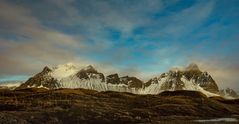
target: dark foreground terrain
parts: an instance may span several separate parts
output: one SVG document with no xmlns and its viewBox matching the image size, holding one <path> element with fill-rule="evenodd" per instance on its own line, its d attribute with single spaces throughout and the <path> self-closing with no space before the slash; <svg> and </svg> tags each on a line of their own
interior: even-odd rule
<svg viewBox="0 0 239 124">
<path fill-rule="evenodd" d="M 79 89 L 59 89 L 55 90 L 37 89 L 24 89 L 15 91 L 5 90 L 0 90 L 0 123 L 8 124 L 19 124 L 32 123 L 36 124 L 49 123 L 65 123 L 69 124 L 78 123 L 149 123 L 200 123 L 193 120 L 202 120 L 216 118 L 230 118 L 239 119 L 239 100 L 226 100 L 220 97 L 208 98 L 200 92 L 190 91 L 177 91 L 171 92 L 167 91 L 157 95 L 137 95 L 129 93 L 110 92 L 112 91 L 104 92 L 99 92 L 91 90 Z M 222 122 L 209 122 L 212 123 L 239 123 L 239 122 Z"/>
</svg>

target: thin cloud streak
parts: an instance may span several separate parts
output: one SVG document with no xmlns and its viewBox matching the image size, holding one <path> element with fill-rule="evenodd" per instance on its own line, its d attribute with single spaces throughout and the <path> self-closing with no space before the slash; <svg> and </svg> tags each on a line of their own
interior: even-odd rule
<svg viewBox="0 0 239 124">
<path fill-rule="evenodd" d="M 223 61 L 224 64 L 211 61 L 212 56 L 221 61 L 221 58 L 233 54 L 231 58 L 236 57 L 238 42 L 238 37 L 236 37 L 238 24 L 235 19 L 238 18 L 236 5 L 223 1 L 196 1 L 189 3 L 182 1 L 148 1 L 144 0 L 116 1 L 110 0 L 106 1 L 92 0 L 88 1 L 68 0 L 45 0 L 36 2 L 10 1 L 0 1 L 0 59 L 5 61 L 0 63 L 1 70 L 0 77 L 8 75 L 17 75 L 19 74 L 30 75 L 40 71 L 44 65 L 55 65 L 70 62 L 77 62 L 83 65 L 93 64 L 101 71 L 108 74 L 118 72 L 123 76 L 126 75 L 137 76 L 145 80 L 164 72 L 175 66 L 185 66 L 191 62 L 197 60 L 202 68 L 208 69 L 218 82 L 234 82 L 229 85 L 235 86 L 237 79 L 229 80 L 229 75 L 238 72 L 229 68 L 227 74 L 223 75 L 222 70 L 227 69 L 226 63 L 230 63 L 234 68 L 238 65 L 229 61 Z M 205 66 L 210 64 L 218 65 L 218 70 L 207 67 Z M 227 20 L 230 16 L 234 17 L 234 20 Z M 215 16 L 215 12 L 220 14 Z M 199 60 L 203 61 L 201 65 Z"/>
<path fill-rule="evenodd" d="M 77 56 L 74 50 L 68 50 L 71 49 L 79 49 L 86 50 L 89 46 L 78 39 L 76 39 L 72 36 L 50 29 L 40 24 L 39 20 L 31 15 L 31 11 L 19 6 L 13 5 L 6 2 L 1 2 L 1 8 L 0 17 L 1 27 L 5 27 L 5 29 L 1 30 L 1 33 L 6 34 L 12 35 L 17 37 L 17 39 L 0 39 L 0 47 L 2 52 L 0 54 L 1 60 L 5 60 L 0 65 L 3 70 L 0 75 L 23 74 L 30 74 L 30 72 L 38 70 L 44 66 L 55 63 L 61 63 L 71 61 L 75 61 Z M 10 69 L 15 66 L 17 68 Z"/>
</svg>

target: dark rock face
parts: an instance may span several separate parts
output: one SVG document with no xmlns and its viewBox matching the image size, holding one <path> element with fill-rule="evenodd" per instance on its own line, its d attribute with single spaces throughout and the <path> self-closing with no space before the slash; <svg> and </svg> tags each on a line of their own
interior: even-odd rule
<svg viewBox="0 0 239 124">
<path fill-rule="evenodd" d="M 106 81 L 105 80 L 105 78 L 103 74 L 98 72 L 97 71 L 97 70 L 93 68 L 94 67 L 90 65 L 85 68 L 87 69 L 83 69 L 79 71 L 79 72 L 75 75 L 81 79 L 89 79 L 87 80 L 91 79 L 95 79 L 97 78 L 101 79 L 102 82 Z"/>
<path fill-rule="evenodd" d="M 220 90 L 220 95 L 224 96 L 235 97 L 235 98 L 239 96 L 238 95 L 233 89 L 227 88 L 228 89 L 224 89 Z"/>
<path fill-rule="evenodd" d="M 167 90 L 171 89 L 178 90 L 182 90 L 185 86 L 185 82 L 182 81 L 181 78 L 184 77 L 189 81 L 194 81 L 195 84 L 197 84 L 205 90 L 206 90 L 213 93 L 218 93 L 219 91 L 218 87 L 216 83 L 213 79 L 207 72 L 203 72 L 199 70 L 198 66 L 195 64 L 191 64 L 183 70 L 171 70 L 167 73 L 164 73 L 159 76 L 149 80 L 149 81 L 145 83 L 144 87 L 147 87 L 152 84 L 156 84 L 166 78 L 167 79 L 160 83 L 163 83 L 160 90 Z"/>
<path fill-rule="evenodd" d="M 45 66 L 43 69 L 43 71 L 39 73 L 39 75 L 43 75 L 48 73 L 52 71 L 49 67 Z"/>
<path fill-rule="evenodd" d="M 191 70 L 195 71 L 193 70 L 198 71 L 199 69 L 199 68 L 197 64 L 193 63 L 189 64 L 185 69 L 187 71 L 193 71 Z"/>
<path fill-rule="evenodd" d="M 132 77 L 126 76 L 125 77 L 121 77 L 120 79 L 122 83 L 128 85 L 129 88 L 142 88 L 143 86 L 143 82 L 137 78 L 136 77 Z"/>
<path fill-rule="evenodd" d="M 85 69 L 81 69 L 83 70 L 87 73 L 97 73 L 97 70 L 91 65 L 87 66 Z"/>
<path fill-rule="evenodd" d="M 153 78 L 151 79 L 144 84 L 143 87 L 145 88 L 151 85 L 152 84 L 158 83 L 156 82 L 158 81 L 157 78 Z"/>
<path fill-rule="evenodd" d="M 162 84 L 161 89 L 158 90 L 171 90 L 169 89 L 178 90 L 182 90 L 184 86 L 184 82 L 182 80 L 181 82 L 182 72 L 178 71 L 169 71 L 168 73 L 164 73 L 159 76 L 149 80 L 149 81 L 145 83 L 145 87 L 146 87 L 152 84 L 158 84 L 163 78 L 167 78 L 168 79 L 163 82 L 161 82 Z"/>
<path fill-rule="evenodd" d="M 205 90 L 206 90 L 213 93 L 218 93 L 219 91 L 218 87 L 216 83 L 210 75 L 206 72 L 202 72 L 199 70 L 192 70 L 190 71 L 185 71 L 184 73 L 185 77 L 189 80 L 194 80 L 196 84 L 197 84 Z"/>
<path fill-rule="evenodd" d="M 184 82 L 182 80 L 181 82 L 182 72 L 178 71 L 171 71 L 170 70 L 169 75 L 171 77 L 168 81 L 167 79 L 167 83 L 165 83 L 162 85 L 162 89 L 171 89 L 178 90 L 182 90 L 184 86 Z M 161 77 L 164 77 L 164 75 L 161 75 Z"/>
<path fill-rule="evenodd" d="M 44 87 L 52 89 L 60 87 L 59 86 L 59 84 L 58 84 L 56 79 L 55 79 L 49 75 L 47 74 L 52 71 L 50 68 L 46 67 L 44 67 L 43 71 L 30 78 L 24 83 L 17 88 L 18 89 L 26 88 L 31 87 Z"/>
<path fill-rule="evenodd" d="M 189 80 L 194 80 L 196 84 L 197 84 L 205 90 L 206 90 L 213 93 L 218 93 L 219 91 L 218 87 L 216 83 L 210 75 L 206 72 L 202 72 L 196 64 L 191 64 L 184 70 L 183 75 Z"/>
<path fill-rule="evenodd" d="M 121 82 L 120 83 L 120 79 L 118 75 L 119 74 L 110 74 L 112 75 L 108 75 L 106 78 L 106 82 L 108 83 L 115 84 L 120 84 Z"/>
<path fill-rule="evenodd" d="M 119 77 L 118 74 L 111 74 L 113 75 L 109 75 L 106 77 L 106 81 L 107 83 L 116 84 L 123 84 L 128 85 L 129 88 L 142 88 L 143 86 L 143 82 L 137 78 L 135 77 L 123 76 L 125 77 Z"/>
</svg>

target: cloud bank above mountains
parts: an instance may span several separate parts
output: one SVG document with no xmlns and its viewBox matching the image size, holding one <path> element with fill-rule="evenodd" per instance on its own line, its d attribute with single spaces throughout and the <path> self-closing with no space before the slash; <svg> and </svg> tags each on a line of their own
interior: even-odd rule
<svg viewBox="0 0 239 124">
<path fill-rule="evenodd" d="M 55 65 L 70 62 L 75 62 L 84 65 L 94 65 L 105 73 L 118 72 L 122 75 L 134 75 L 146 80 L 149 78 L 166 71 L 175 66 L 183 67 L 192 62 L 197 63 L 201 69 L 209 72 L 214 77 L 221 87 L 225 87 L 232 86 L 239 89 L 238 67 L 239 39 L 239 13 L 239 2 L 235 0 L 228 1 L 224 0 L 219 1 L 213 0 L 200 0 L 186 1 L 174 0 L 169 1 L 133 0 L 128 1 L 122 0 L 118 1 L 112 0 L 50 0 L 35 1 L 21 0 L 2 0 L 0 3 L 0 39 L 0 79 L 5 80 L 14 80 L 26 78 L 38 72 L 46 65 Z"/>
</svg>

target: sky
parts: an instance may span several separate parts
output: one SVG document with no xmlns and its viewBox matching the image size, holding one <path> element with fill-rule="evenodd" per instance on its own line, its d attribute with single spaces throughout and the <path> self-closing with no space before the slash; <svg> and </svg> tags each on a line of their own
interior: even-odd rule
<svg viewBox="0 0 239 124">
<path fill-rule="evenodd" d="M 191 63 L 196 63 L 202 71 L 209 72 L 221 88 L 231 87 L 239 91 L 239 5 L 239 0 L 0 0 L 0 81 L 15 80 L 25 80 L 31 76 L 41 71 L 44 66 L 53 66 L 70 62 L 77 63 L 83 65 L 94 65 L 98 70 L 107 74 L 114 73 L 118 73 L 122 75 L 138 76 L 141 80 L 146 80 L 167 71 L 171 68 L 176 67 L 182 68 Z"/>
</svg>

